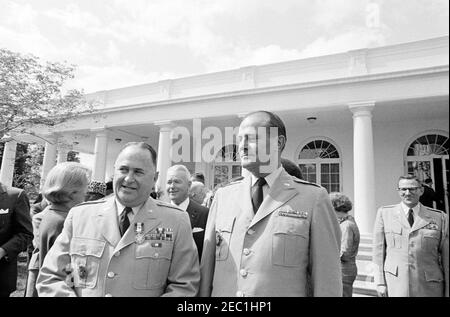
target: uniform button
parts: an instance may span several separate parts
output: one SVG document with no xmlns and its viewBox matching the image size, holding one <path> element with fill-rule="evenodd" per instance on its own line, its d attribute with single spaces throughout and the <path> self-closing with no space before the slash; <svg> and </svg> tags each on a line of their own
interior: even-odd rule
<svg viewBox="0 0 450 317">
<path fill-rule="evenodd" d="M 108 272 L 107 275 L 109 278 L 113 278 L 115 275 L 115 273 L 113 272 Z"/>
<path fill-rule="evenodd" d="M 114 297 L 112 295 L 108 293 L 109 294 L 105 294 L 105 297 Z"/>
<path fill-rule="evenodd" d="M 160 255 L 157 253 L 155 253 L 154 256 L 157 257 Z"/>
<path fill-rule="evenodd" d="M 246 247 L 243 251 L 244 255 L 249 255 L 250 254 L 250 250 L 247 248 Z"/>
<path fill-rule="evenodd" d="M 246 277 L 248 273 L 245 269 L 241 269 L 240 271 L 240 275 L 244 277 Z"/>
<path fill-rule="evenodd" d="M 251 229 L 250 228 L 247 232 L 247 234 L 252 235 L 255 233 L 255 230 Z"/>
<path fill-rule="evenodd" d="M 241 291 L 237 291 L 236 296 L 239 297 L 243 297 L 246 295 Z"/>
<path fill-rule="evenodd" d="M 118 251 L 113 255 L 116 257 L 120 256 L 120 251 Z"/>
</svg>

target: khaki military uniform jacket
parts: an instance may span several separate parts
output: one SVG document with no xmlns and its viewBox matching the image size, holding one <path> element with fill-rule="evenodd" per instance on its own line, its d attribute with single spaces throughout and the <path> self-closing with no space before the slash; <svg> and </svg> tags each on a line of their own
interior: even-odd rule
<svg viewBox="0 0 450 317">
<path fill-rule="evenodd" d="M 137 213 L 123 237 L 119 234 L 118 219 L 114 197 L 104 200 L 85 203 L 74 208 L 68 214 L 62 232 L 46 256 L 37 281 L 38 296 L 193 296 L 197 295 L 200 276 L 197 250 L 192 236 L 190 222 L 187 213 L 171 205 L 149 198 L 143 207 Z M 142 236 L 147 237 L 142 240 L 137 239 L 135 223 L 143 223 Z"/>
<path fill-rule="evenodd" d="M 282 170 L 255 216 L 253 211 L 250 194 L 251 178 L 247 177 L 218 190 L 211 207 L 206 230 L 202 259 L 200 296 L 342 296 L 342 285 L 339 253 L 340 249 L 340 230 L 338 222 L 325 189 L 317 185 L 298 180 Z"/>
<path fill-rule="evenodd" d="M 448 216 L 440 211 L 420 205 L 420 210 L 411 229 L 405 214 L 400 204 L 379 208 L 374 227 L 374 236 L 373 259 L 375 266 L 375 284 L 380 285 L 386 285 L 389 297 L 404 297 L 431 296 L 436 297 L 449 296 L 449 243 Z"/>
</svg>

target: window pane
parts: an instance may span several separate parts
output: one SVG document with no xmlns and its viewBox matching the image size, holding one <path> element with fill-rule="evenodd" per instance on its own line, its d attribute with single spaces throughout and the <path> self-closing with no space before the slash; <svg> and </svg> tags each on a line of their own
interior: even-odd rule
<svg viewBox="0 0 450 317">
<path fill-rule="evenodd" d="M 336 164 L 331 164 L 331 172 L 334 173 L 339 173 L 339 164 L 335 163 Z"/>
<path fill-rule="evenodd" d="M 232 166 L 232 178 L 234 178 L 240 176 L 241 176 L 241 166 L 235 165 L 236 166 Z"/>
</svg>

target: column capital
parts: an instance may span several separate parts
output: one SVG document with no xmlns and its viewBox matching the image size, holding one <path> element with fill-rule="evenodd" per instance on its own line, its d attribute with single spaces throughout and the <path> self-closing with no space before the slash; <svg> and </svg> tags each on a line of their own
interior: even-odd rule
<svg viewBox="0 0 450 317">
<path fill-rule="evenodd" d="M 169 120 L 163 120 L 159 121 L 154 121 L 153 123 L 154 125 L 159 127 L 160 128 L 160 132 L 169 132 L 173 129 L 174 125 L 173 121 Z"/>
<path fill-rule="evenodd" d="M 377 102 L 373 101 L 363 101 L 361 102 L 357 102 L 349 103 L 348 106 L 349 110 L 354 114 L 354 117 L 358 116 L 371 115 L 372 112 Z"/>
</svg>

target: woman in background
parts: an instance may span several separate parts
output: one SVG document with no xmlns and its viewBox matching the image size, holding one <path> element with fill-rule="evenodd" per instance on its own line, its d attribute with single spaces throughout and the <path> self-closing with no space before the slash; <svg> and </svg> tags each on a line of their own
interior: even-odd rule
<svg viewBox="0 0 450 317">
<path fill-rule="evenodd" d="M 353 288 L 353 284 L 356 278 L 357 274 L 356 258 L 358 251 L 360 240 L 360 235 L 359 230 L 354 218 L 347 213 L 352 209 L 352 203 L 348 197 L 341 193 L 333 192 L 335 193 L 330 193 L 330 199 L 339 221 L 342 234 L 341 239 L 341 247 L 340 254 L 342 274 L 343 290 L 343 297 L 352 297 Z"/>
<path fill-rule="evenodd" d="M 32 257 L 30 261 L 29 268 L 26 297 L 37 297 L 37 292 L 35 287 L 37 276 L 47 253 L 62 230 L 64 222 L 70 209 L 75 206 L 85 201 L 87 190 L 91 175 L 91 170 L 87 167 L 79 163 L 71 162 L 65 162 L 57 165 L 49 172 L 42 191 L 44 198 L 48 201 L 49 205 L 41 212 L 35 215 L 32 220 L 34 237 L 33 242 L 34 249 Z"/>
</svg>

